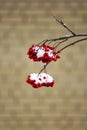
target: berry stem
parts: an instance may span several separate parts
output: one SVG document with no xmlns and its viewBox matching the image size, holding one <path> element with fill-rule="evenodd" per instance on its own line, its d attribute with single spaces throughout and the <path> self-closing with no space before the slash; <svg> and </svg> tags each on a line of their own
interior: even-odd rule
<svg viewBox="0 0 87 130">
<path fill-rule="evenodd" d="M 60 49 L 60 51 L 62 51 L 67 48 L 78 43 L 82 41 L 87 40 L 87 38 L 83 38 L 78 40 L 77 40 L 71 43 Z"/>
</svg>

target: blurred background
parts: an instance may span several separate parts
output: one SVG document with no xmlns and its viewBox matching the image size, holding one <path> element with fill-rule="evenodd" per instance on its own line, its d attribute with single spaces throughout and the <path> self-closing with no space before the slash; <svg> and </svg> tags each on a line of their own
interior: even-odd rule
<svg viewBox="0 0 87 130">
<path fill-rule="evenodd" d="M 76 45 L 67 49 L 61 53 L 61 59 L 55 63 L 51 63 L 47 68 L 47 72 L 55 79 L 55 84 L 53 88 L 49 88 L 43 87 L 39 89 L 35 89 L 31 86 L 26 83 L 27 76 L 31 73 L 38 73 L 42 67 L 42 63 L 36 63 L 28 59 L 27 53 L 28 49 L 31 45 L 39 42 L 44 39 L 54 38 L 69 34 L 62 26 L 57 23 L 53 17 L 54 14 L 58 19 L 62 19 L 73 31 L 80 33 L 87 33 L 87 0 L 0 0 L 0 130 L 87 130 L 87 43 L 86 41 L 79 43 Z"/>
</svg>

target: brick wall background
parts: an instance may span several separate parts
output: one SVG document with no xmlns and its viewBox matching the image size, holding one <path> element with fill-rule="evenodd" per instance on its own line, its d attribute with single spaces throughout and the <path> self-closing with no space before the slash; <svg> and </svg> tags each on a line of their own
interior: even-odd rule
<svg viewBox="0 0 87 130">
<path fill-rule="evenodd" d="M 37 43 L 44 39 L 49 38 L 58 37 L 62 35 L 68 34 L 66 30 L 65 30 L 59 25 L 55 21 L 52 16 L 53 15 L 60 19 L 63 19 L 65 23 L 72 28 L 75 32 L 83 33 L 87 33 L 87 0 L 23 0 L 0 0 L 0 130 L 87 130 L 87 45 L 86 41 L 79 44 L 73 47 L 69 48 L 61 54 L 61 59 L 56 63 L 52 63 L 47 68 L 49 73 L 54 77 L 55 81 L 55 86 L 52 88 L 48 88 L 34 89 L 29 85 L 25 82 L 28 74 L 35 72 L 37 73 L 42 68 L 42 64 L 35 63 L 29 60 L 26 54 L 29 46 L 33 44 L 33 43 Z"/>
</svg>

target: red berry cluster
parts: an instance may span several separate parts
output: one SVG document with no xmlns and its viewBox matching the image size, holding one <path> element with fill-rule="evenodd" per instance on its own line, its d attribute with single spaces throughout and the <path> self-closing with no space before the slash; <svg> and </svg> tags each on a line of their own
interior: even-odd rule
<svg viewBox="0 0 87 130">
<path fill-rule="evenodd" d="M 27 79 L 26 81 L 29 85 L 30 84 L 35 88 L 39 88 L 43 86 L 48 87 L 53 87 L 54 83 L 54 80 L 53 79 L 50 75 L 43 73 L 39 74 L 30 74 Z"/>
<path fill-rule="evenodd" d="M 41 45 L 32 45 L 29 49 L 27 53 L 27 54 L 30 59 L 34 59 L 32 60 L 36 62 L 42 61 L 42 62 L 47 64 L 48 63 L 52 61 L 55 61 L 61 57 L 59 55 L 57 55 L 61 52 L 59 51 L 56 52 L 54 47 L 47 45 L 44 43 Z M 54 83 L 54 82 L 53 78 L 49 75 L 45 73 L 41 73 L 37 74 L 33 73 L 34 74 L 30 74 L 27 79 L 26 81 L 29 85 L 30 84 L 35 88 L 39 88 L 43 86 L 48 87 L 53 87 Z"/>
<path fill-rule="evenodd" d="M 32 45 L 29 49 L 27 53 L 27 54 L 30 59 L 34 59 L 32 60 L 39 62 L 37 61 L 42 61 L 44 63 L 48 63 L 52 61 L 55 61 L 61 57 L 57 54 L 61 52 L 58 51 L 57 53 L 54 49 L 54 47 L 49 46 L 45 44 L 42 45 L 41 46 L 39 45 Z"/>
</svg>

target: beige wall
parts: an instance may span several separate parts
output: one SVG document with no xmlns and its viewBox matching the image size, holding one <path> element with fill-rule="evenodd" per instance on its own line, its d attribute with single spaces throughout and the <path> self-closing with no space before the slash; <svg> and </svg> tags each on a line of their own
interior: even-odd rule
<svg viewBox="0 0 87 130">
<path fill-rule="evenodd" d="M 45 87 L 38 89 L 33 88 L 25 82 L 28 74 L 35 72 L 36 74 L 42 67 L 42 63 L 35 63 L 28 59 L 26 54 L 29 46 L 35 43 L 37 43 L 44 39 L 57 37 L 68 34 L 66 30 L 62 27 L 56 23 L 52 16 L 53 15 L 62 20 L 76 32 L 81 33 L 87 33 L 87 0 L 23 0 L 0 0 L 0 130 L 87 130 L 87 43 L 86 41 L 79 44 L 68 49 L 61 54 L 61 58 L 58 62 L 50 64 L 47 68 L 49 74 L 53 76 L 55 80 L 55 86 L 52 88 L 45 88 Z"/>
</svg>

